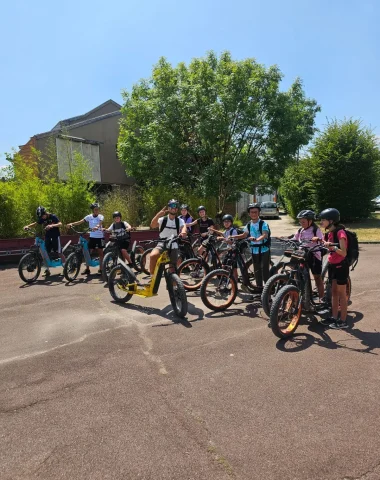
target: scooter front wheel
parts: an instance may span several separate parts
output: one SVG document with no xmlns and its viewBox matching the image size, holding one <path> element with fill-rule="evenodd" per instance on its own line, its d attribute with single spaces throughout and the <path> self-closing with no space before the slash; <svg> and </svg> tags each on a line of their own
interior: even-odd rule
<svg viewBox="0 0 380 480">
<path fill-rule="evenodd" d="M 74 281 L 77 277 L 79 273 L 81 265 L 81 257 L 74 252 L 67 257 L 63 270 L 63 272 L 65 279 L 69 282 L 70 282 Z"/>
<path fill-rule="evenodd" d="M 113 267 L 109 274 L 108 281 L 108 285 L 109 291 L 113 299 L 118 303 L 125 303 L 129 301 L 134 293 L 130 293 L 129 285 L 134 284 L 135 281 L 127 270 L 120 265 L 115 265 L 117 266 Z"/>
<path fill-rule="evenodd" d="M 166 279 L 169 295 L 170 300 L 174 311 L 178 317 L 184 318 L 188 311 L 188 304 L 187 300 L 186 291 L 182 283 L 182 282 L 177 274 L 167 274 Z"/>
</svg>

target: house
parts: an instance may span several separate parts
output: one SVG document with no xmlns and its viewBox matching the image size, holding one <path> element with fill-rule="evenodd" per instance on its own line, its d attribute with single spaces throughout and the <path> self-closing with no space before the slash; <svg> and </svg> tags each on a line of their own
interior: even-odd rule
<svg viewBox="0 0 380 480">
<path fill-rule="evenodd" d="M 34 135 L 25 145 L 20 146 L 20 154 L 26 161 L 32 157 L 34 148 L 41 152 L 49 162 L 56 160 L 58 167 L 58 175 L 61 180 L 65 180 L 76 151 L 80 153 L 88 160 L 91 171 L 92 179 L 97 184 L 109 188 L 114 185 L 127 186 L 134 184 L 133 179 L 127 176 L 124 167 L 117 158 L 117 144 L 119 132 L 119 121 L 121 117 L 121 106 L 113 100 L 109 100 L 87 112 L 87 113 L 59 121 L 50 131 Z"/>
</svg>

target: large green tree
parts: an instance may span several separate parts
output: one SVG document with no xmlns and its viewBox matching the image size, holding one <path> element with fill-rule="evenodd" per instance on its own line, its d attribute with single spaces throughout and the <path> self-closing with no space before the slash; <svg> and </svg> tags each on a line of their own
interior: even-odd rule
<svg viewBox="0 0 380 480">
<path fill-rule="evenodd" d="M 318 209 L 329 207 L 338 208 L 343 219 L 350 220 L 368 217 L 371 211 L 371 200 L 379 193 L 376 189 L 379 184 L 379 168 L 380 152 L 375 134 L 369 129 L 363 126 L 359 120 L 350 119 L 341 121 L 335 120 L 329 122 L 324 132 L 317 137 L 310 151 L 311 161 L 317 166 L 315 178 L 316 199 L 315 203 Z"/>
<path fill-rule="evenodd" d="M 188 66 L 182 63 L 174 67 L 163 58 L 154 66 L 151 78 L 142 80 L 134 86 L 131 92 L 123 91 L 124 103 L 118 147 L 119 157 L 126 167 L 127 172 L 144 186 L 161 185 L 184 189 L 204 196 L 217 198 L 219 211 L 223 209 L 225 200 L 236 197 L 241 190 L 252 191 L 252 185 L 259 183 L 263 176 L 277 183 L 289 161 L 301 146 L 308 144 L 314 133 L 314 117 L 319 108 L 315 100 L 306 98 L 300 80 L 296 80 L 286 92 L 279 91 L 282 75 L 276 65 L 266 68 L 252 59 L 239 61 L 233 60 L 227 51 L 218 58 L 212 51 L 204 58 L 193 59 Z"/>
</svg>

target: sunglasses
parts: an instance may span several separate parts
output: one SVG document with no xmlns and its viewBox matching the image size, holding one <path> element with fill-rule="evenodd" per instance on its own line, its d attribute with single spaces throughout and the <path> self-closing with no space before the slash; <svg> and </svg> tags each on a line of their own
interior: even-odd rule
<svg viewBox="0 0 380 480">
<path fill-rule="evenodd" d="M 168 207 L 171 208 L 178 208 L 178 205 L 176 204 L 169 204 Z"/>
</svg>

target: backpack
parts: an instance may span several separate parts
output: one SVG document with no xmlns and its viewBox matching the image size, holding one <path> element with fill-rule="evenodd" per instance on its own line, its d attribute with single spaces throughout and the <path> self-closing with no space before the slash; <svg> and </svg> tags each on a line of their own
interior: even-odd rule
<svg viewBox="0 0 380 480">
<path fill-rule="evenodd" d="M 161 233 L 166 227 L 168 220 L 168 216 L 165 216 L 163 219 L 159 232 Z M 177 232 L 177 236 L 179 234 L 180 230 L 180 222 L 179 217 L 176 217 L 175 219 L 175 223 Z M 174 228 L 172 227 L 167 227 L 170 228 Z"/>
<path fill-rule="evenodd" d="M 125 225 L 123 221 L 119 223 L 121 223 L 121 227 L 120 228 L 125 231 L 124 232 L 123 236 L 126 240 L 130 239 L 131 235 L 129 231 L 127 231 Z M 115 223 L 114 222 L 112 228 L 114 232 L 116 230 L 115 225 Z"/>
<path fill-rule="evenodd" d="M 351 271 L 353 271 L 356 266 L 358 262 L 359 254 L 359 245 L 357 236 L 356 232 L 353 232 L 344 228 L 347 238 L 347 251 L 346 260 L 349 266 L 352 266 Z M 339 243 L 337 232 L 343 229 L 333 230 L 334 238 L 334 243 Z"/>
<path fill-rule="evenodd" d="M 268 235 L 266 239 L 263 242 L 262 246 L 266 246 L 267 247 L 270 249 L 271 245 L 271 231 L 269 225 L 268 226 Z M 261 218 L 259 221 L 259 231 L 262 236 L 262 230 L 264 222 Z M 252 222 L 248 222 L 246 226 L 246 230 L 247 228 L 249 233 L 250 231 L 250 223 Z"/>
</svg>

